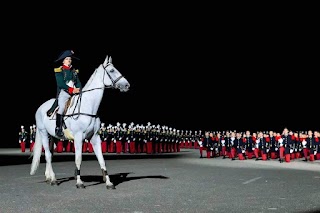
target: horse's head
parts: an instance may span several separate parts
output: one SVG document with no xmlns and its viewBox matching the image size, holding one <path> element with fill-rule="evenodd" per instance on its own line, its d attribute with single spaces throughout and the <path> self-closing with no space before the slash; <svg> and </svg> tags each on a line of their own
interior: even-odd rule
<svg viewBox="0 0 320 213">
<path fill-rule="evenodd" d="M 116 69 L 112 63 L 112 58 L 107 56 L 102 66 L 105 72 L 105 74 L 109 77 L 103 79 L 105 86 L 111 86 L 114 88 L 118 89 L 122 92 L 125 92 L 129 90 L 130 86 L 130 85 L 126 78 Z"/>
</svg>

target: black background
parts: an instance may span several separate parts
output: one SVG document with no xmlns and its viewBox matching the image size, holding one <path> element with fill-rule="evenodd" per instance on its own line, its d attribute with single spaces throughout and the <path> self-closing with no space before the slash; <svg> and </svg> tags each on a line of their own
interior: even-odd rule
<svg viewBox="0 0 320 213">
<path fill-rule="evenodd" d="M 312 13 L 307 16 L 296 10 L 271 10 L 263 12 L 258 8 L 253 11 L 238 11 L 234 7 L 232 11 L 225 7 L 222 13 L 214 13 L 220 9 L 211 7 L 212 11 L 194 10 L 190 4 L 188 9 L 159 7 L 157 11 L 152 9 L 127 12 L 109 7 L 103 11 L 97 8 L 78 11 L 74 9 L 65 13 L 63 9 L 58 10 L 60 15 L 42 10 L 32 11 L 29 15 L 23 14 L 5 27 L 3 43 L 3 70 L 2 79 L 5 91 L 2 104 L 6 109 L 2 114 L 7 136 L 11 138 L 2 142 L 1 147 L 18 147 L 18 133 L 22 124 L 27 128 L 35 122 L 34 115 L 37 109 L 42 103 L 56 95 L 56 85 L 53 68 L 61 65 L 53 62 L 63 50 L 72 49 L 81 60 L 72 64 L 80 69 L 80 79 L 84 85 L 94 70 L 109 54 L 112 58 L 114 66 L 127 78 L 132 88 L 126 93 L 121 93 L 117 90 L 106 89 L 98 114 L 103 122 L 113 124 L 120 122 L 145 124 L 149 121 L 153 124 L 167 125 L 177 129 L 198 130 L 270 130 L 281 131 L 285 127 L 294 130 L 319 130 L 319 108 L 318 47 Z"/>
</svg>

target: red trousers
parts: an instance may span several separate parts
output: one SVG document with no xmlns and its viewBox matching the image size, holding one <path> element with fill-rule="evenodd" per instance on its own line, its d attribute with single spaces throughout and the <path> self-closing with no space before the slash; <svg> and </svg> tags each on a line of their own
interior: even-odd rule
<svg viewBox="0 0 320 213">
<path fill-rule="evenodd" d="M 122 145 L 121 141 L 116 141 L 116 153 L 119 154 L 122 152 Z"/>
<path fill-rule="evenodd" d="M 207 158 L 210 158 L 211 156 L 211 150 L 206 148 L 206 152 Z"/>
<path fill-rule="evenodd" d="M 183 148 L 185 147 L 185 142 L 181 142 L 181 143 L 180 147 Z"/>
<path fill-rule="evenodd" d="M 303 151 L 304 157 L 306 160 L 308 156 L 310 151 L 309 150 L 308 148 L 304 148 Z"/>
<path fill-rule="evenodd" d="M 147 151 L 146 149 L 147 153 L 148 154 L 152 154 L 152 142 L 150 141 L 148 141 L 146 145 L 147 145 Z"/>
<path fill-rule="evenodd" d="M 186 141 L 185 144 L 185 148 L 190 148 L 189 141 Z"/>
<path fill-rule="evenodd" d="M 225 156 L 226 154 L 226 147 L 224 146 L 222 146 L 222 150 L 221 153 L 222 151 L 222 156 Z"/>
<path fill-rule="evenodd" d="M 58 141 L 57 143 L 56 152 L 59 153 L 63 152 L 63 141 Z"/>
<path fill-rule="evenodd" d="M 126 153 L 128 152 L 128 145 L 129 147 L 127 140 L 124 144 L 124 148 L 123 152 Z"/>
<path fill-rule="evenodd" d="M 107 142 L 106 141 L 102 141 L 101 144 L 102 153 L 106 153 L 107 151 Z"/>
<path fill-rule="evenodd" d="M 131 141 L 129 145 L 130 149 L 130 153 L 132 154 L 135 153 L 135 142 L 133 141 Z"/>
<path fill-rule="evenodd" d="M 284 155 L 285 149 L 284 147 L 280 147 L 279 150 L 279 155 L 280 159 L 284 159 Z"/>
<path fill-rule="evenodd" d="M 84 142 L 83 141 L 82 152 L 85 153 L 88 151 L 88 143 Z"/>
<path fill-rule="evenodd" d="M 290 162 L 290 160 L 291 154 L 285 154 L 285 160 L 286 162 Z"/>
<path fill-rule="evenodd" d="M 248 159 L 252 159 L 254 154 L 254 152 L 252 152 L 246 151 L 246 155 L 248 156 Z"/>
<path fill-rule="evenodd" d="M 267 153 L 264 153 L 263 151 L 261 152 L 262 160 L 267 160 Z"/>
<path fill-rule="evenodd" d="M 114 153 L 114 145 L 115 145 L 114 141 L 111 141 L 109 146 L 108 147 L 108 152 L 110 153 Z"/>
<path fill-rule="evenodd" d="M 277 157 L 277 153 L 275 152 L 271 152 L 271 159 L 276 159 Z"/>
<path fill-rule="evenodd" d="M 310 154 L 309 156 L 309 160 L 312 161 L 316 160 L 315 159 L 315 155 L 314 154 Z"/>
<path fill-rule="evenodd" d="M 88 143 L 88 152 L 91 153 L 94 151 L 93 148 L 93 147 L 90 141 Z"/>
<path fill-rule="evenodd" d="M 258 159 L 260 154 L 260 149 L 259 148 L 255 148 L 254 152 L 256 159 Z"/>
<path fill-rule="evenodd" d="M 243 153 L 238 153 L 239 160 L 245 160 Z"/>
<path fill-rule="evenodd" d="M 23 140 L 20 144 L 21 152 L 25 152 L 26 146 L 25 142 Z"/>
<path fill-rule="evenodd" d="M 197 141 L 195 141 L 194 144 L 194 149 L 198 149 L 199 147 L 199 145 Z"/>
<path fill-rule="evenodd" d="M 75 152 L 74 143 L 73 143 L 69 141 L 66 148 L 66 152 Z"/>
</svg>

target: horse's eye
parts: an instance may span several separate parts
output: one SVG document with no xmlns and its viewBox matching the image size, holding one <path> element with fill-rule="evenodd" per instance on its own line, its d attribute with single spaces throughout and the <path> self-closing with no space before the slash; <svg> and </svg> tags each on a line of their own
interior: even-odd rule
<svg viewBox="0 0 320 213">
<path fill-rule="evenodd" d="M 110 72 L 114 72 L 114 69 L 110 69 Z"/>
</svg>

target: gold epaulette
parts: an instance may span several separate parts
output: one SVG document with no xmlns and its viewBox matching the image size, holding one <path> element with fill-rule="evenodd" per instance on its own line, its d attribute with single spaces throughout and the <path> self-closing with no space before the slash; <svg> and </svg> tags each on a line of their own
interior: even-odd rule
<svg viewBox="0 0 320 213">
<path fill-rule="evenodd" d="M 54 72 L 61 72 L 62 70 L 62 66 L 61 66 L 57 68 L 54 68 Z"/>
<path fill-rule="evenodd" d="M 79 73 L 79 69 L 76 69 L 75 72 Z"/>
</svg>

